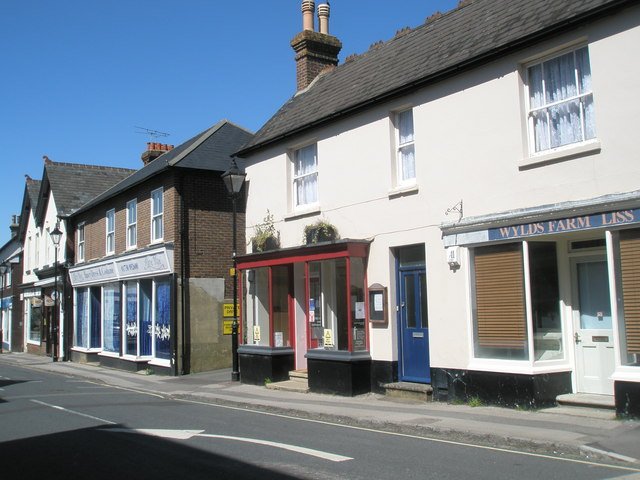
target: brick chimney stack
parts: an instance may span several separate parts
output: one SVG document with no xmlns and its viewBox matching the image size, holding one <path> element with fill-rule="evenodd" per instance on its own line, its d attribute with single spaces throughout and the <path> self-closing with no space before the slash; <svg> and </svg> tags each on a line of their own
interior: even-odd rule
<svg viewBox="0 0 640 480">
<path fill-rule="evenodd" d="M 175 146 L 164 144 L 151 142 L 147 142 L 147 149 L 141 156 L 142 161 L 145 166 L 160 156 L 168 151 L 172 150 Z"/>
<path fill-rule="evenodd" d="M 311 0 L 302 0 L 303 31 L 294 37 L 290 43 L 296 53 L 297 79 L 297 90 L 301 91 L 308 87 L 321 72 L 328 67 L 332 67 L 338 65 L 338 56 L 343 44 L 334 36 L 329 35 L 329 26 L 330 6 L 328 2 L 319 5 L 318 10 L 320 32 L 315 32 L 314 27 L 314 20 L 315 2 Z"/>
</svg>

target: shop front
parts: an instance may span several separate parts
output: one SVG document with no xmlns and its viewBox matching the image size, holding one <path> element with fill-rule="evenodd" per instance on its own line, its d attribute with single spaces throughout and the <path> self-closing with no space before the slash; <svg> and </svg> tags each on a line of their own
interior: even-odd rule
<svg viewBox="0 0 640 480">
<path fill-rule="evenodd" d="M 239 348 L 241 382 L 263 385 L 265 381 L 279 381 L 288 379 L 291 370 L 307 370 L 310 390 L 315 392 L 354 395 L 370 391 L 370 376 L 371 362 L 367 334 L 366 269 L 369 241 L 341 240 L 334 242 L 239 256 L 238 268 L 241 273 L 241 314 L 242 344 Z"/>
<path fill-rule="evenodd" d="M 73 290 L 74 318 L 72 360 L 80 362 L 96 361 L 105 366 L 133 371 L 150 369 L 158 373 L 171 374 L 175 366 L 173 336 L 175 331 L 174 298 L 173 251 L 164 247 L 117 256 L 111 259 L 87 263 L 69 269 Z"/>
<path fill-rule="evenodd" d="M 619 414 L 638 414 L 640 407 L 640 209 L 636 199 L 607 197 L 606 202 L 599 200 L 533 209 L 522 212 L 470 219 L 455 225 L 443 225 L 444 242 L 452 257 L 458 257 L 460 248 L 467 251 L 470 286 L 472 355 L 467 371 L 442 371 L 435 383 L 447 377 L 465 377 L 465 381 L 441 386 L 449 389 L 454 396 L 477 395 L 498 403 L 537 406 L 553 403 L 557 395 L 565 393 L 582 393 L 613 397 Z M 458 392 L 462 384 L 466 392 Z"/>
</svg>

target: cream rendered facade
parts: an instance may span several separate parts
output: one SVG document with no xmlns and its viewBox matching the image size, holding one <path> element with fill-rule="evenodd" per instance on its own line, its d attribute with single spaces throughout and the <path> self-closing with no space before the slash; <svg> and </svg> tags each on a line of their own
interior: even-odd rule
<svg viewBox="0 0 640 480">
<path fill-rule="evenodd" d="M 504 217 L 511 215 L 513 225 L 524 223 L 530 209 L 543 209 L 553 218 L 569 218 L 585 212 L 638 208 L 640 169 L 636 136 L 640 123 L 637 112 L 640 70 L 632 45 L 640 44 L 640 8 L 634 6 L 621 15 L 615 15 L 537 44 L 403 96 L 317 128 L 249 156 L 246 172 L 250 187 L 246 213 L 248 239 L 268 212 L 272 214 L 284 249 L 300 245 L 304 227 L 321 218 L 336 226 L 342 238 L 371 240 L 366 273 L 368 286 L 377 283 L 388 287 L 389 322 L 385 325 L 366 323 L 372 361 L 391 362 L 399 361 L 399 324 L 396 315 L 398 292 L 395 251 L 400 247 L 419 244 L 425 245 L 429 327 L 429 358 L 431 369 L 535 375 L 557 372 L 572 372 L 571 389 L 579 392 L 573 336 L 570 242 L 595 237 L 592 229 L 544 238 L 557 244 L 564 355 L 552 361 L 523 361 L 477 358 L 474 353 L 473 232 L 494 225 L 504 225 Z M 587 45 L 592 74 L 596 138 L 530 156 L 527 117 L 526 66 L 536 60 Z M 318 182 L 318 204 L 304 211 L 293 208 L 292 179 L 292 151 L 313 143 L 317 144 Z M 395 181 L 396 170 L 394 113 L 411 107 L 415 129 L 416 185 L 399 187 Z M 623 366 L 617 353 L 614 378 L 640 383 L 640 367 Z M 446 246 L 459 245 L 459 268 L 449 267 Z M 603 227 L 596 236 L 607 242 L 601 253 L 612 259 L 611 236 Z M 467 222 L 467 242 L 456 242 L 455 233 Z M 618 206 L 597 199 L 612 195 L 620 201 Z"/>
<path fill-rule="evenodd" d="M 50 192 L 46 200 L 46 209 L 41 225 L 37 222 L 32 209 L 28 218 L 24 242 L 24 271 L 22 281 L 24 287 L 22 295 L 25 330 L 25 350 L 43 354 L 50 354 L 48 342 L 50 331 L 50 323 L 54 306 L 46 304 L 52 301 L 55 282 L 52 271 L 50 278 L 39 278 L 35 271 L 47 271 L 54 268 L 55 248 L 50 234 L 57 226 L 62 233 L 57 253 L 58 265 L 65 264 L 65 248 L 67 236 L 65 222 L 58 221 L 58 211 L 53 197 Z M 57 343 L 60 357 L 65 350 L 64 312 L 58 301 L 58 323 L 59 327 Z M 62 300 L 63 288 L 63 281 L 58 273 L 58 298 Z M 41 322 L 37 333 L 35 322 Z"/>
</svg>

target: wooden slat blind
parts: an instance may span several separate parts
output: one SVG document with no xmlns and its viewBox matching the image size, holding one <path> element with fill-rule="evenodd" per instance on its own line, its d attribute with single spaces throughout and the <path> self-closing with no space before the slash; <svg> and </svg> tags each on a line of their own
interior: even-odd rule
<svg viewBox="0 0 640 480">
<path fill-rule="evenodd" d="M 520 349 L 525 347 L 527 341 L 522 244 L 511 244 L 476 248 L 474 257 L 475 273 L 476 315 L 477 339 L 478 345 L 482 347 L 511 349 L 516 348 Z"/>
<path fill-rule="evenodd" d="M 627 350 L 627 354 L 640 354 L 640 229 L 634 229 L 630 230 L 625 230 L 620 232 L 620 258 L 624 313 L 624 320 Z"/>
</svg>

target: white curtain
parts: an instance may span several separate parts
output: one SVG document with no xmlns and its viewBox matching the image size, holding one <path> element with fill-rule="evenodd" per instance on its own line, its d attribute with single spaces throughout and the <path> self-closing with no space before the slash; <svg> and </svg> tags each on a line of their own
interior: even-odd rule
<svg viewBox="0 0 640 480">
<path fill-rule="evenodd" d="M 587 47 L 552 59 L 529 68 L 529 86 L 535 141 L 535 151 L 541 151 L 581 141 L 595 137 L 595 127 L 591 89 L 591 75 Z"/>
<path fill-rule="evenodd" d="M 317 165 L 316 144 L 299 149 L 295 152 L 294 165 L 294 169 L 296 201 L 296 205 L 302 205 L 315 203 L 318 199 L 318 182 Z"/>
</svg>

